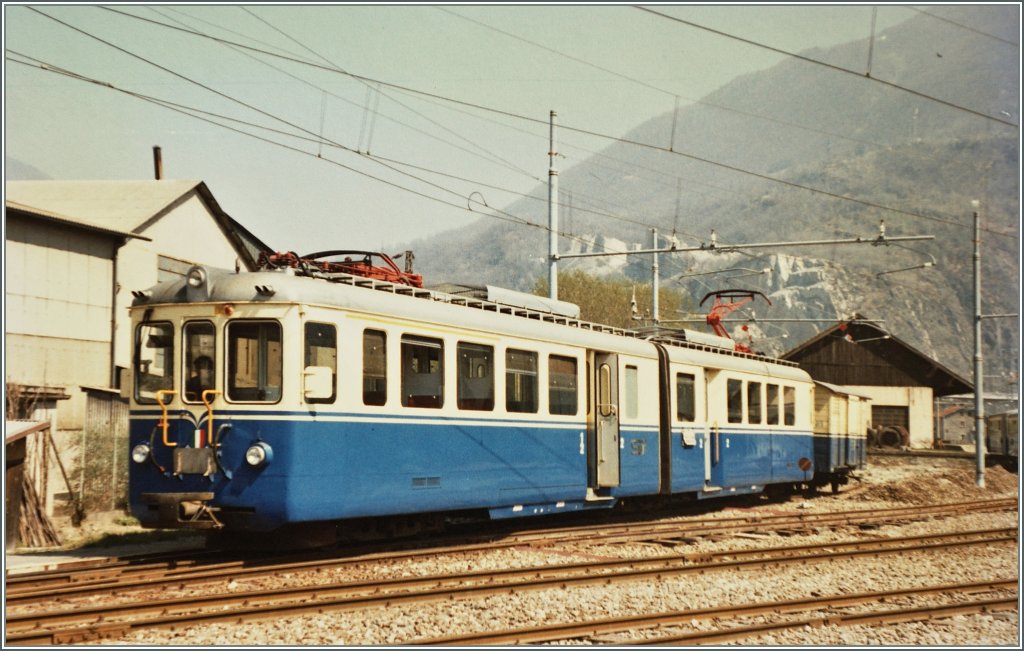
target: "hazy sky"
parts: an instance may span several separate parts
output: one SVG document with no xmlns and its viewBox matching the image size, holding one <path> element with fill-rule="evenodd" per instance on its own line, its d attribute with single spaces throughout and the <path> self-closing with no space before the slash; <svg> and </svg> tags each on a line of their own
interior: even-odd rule
<svg viewBox="0 0 1024 651">
<path fill-rule="evenodd" d="M 304 253 L 331 248 L 392 249 L 413 239 L 470 224 L 480 214 L 465 210 L 470 197 L 503 208 L 548 179 L 548 112 L 557 111 L 562 124 L 618 137 L 647 119 L 685 105 L 740 75 L 779 63 L 779 55 L 625 5 L 518 6 L 178 5 L 47 6 L 4 5 L 5 75 L 5 154 L 58 179 L 145 179 L 153 176 L 152 146 L 161 146 L 165 178 L 204 180 L 224 209 L 274 248 Z M 871 6 L 803 6 L 648 5 L 657 11 L 791 52 L 867 38 L 871 29 Z M 138 95 L 176 104 L 210 123 L 109 88 L 13 62 L 26 56 Z M 608 142 L 560 132 L 560 168 L 566 169 Z M 914 16 L 912 9 L 885 5 L 878 9 L 876 32 Z M 252 51 L 133 18 L 124 13 L 256 48 Z"/>
</svg>

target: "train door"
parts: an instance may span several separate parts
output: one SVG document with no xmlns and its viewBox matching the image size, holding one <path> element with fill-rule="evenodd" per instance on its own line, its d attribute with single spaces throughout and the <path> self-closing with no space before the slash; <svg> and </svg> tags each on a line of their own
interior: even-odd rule
<svg viewBox="0 0 1024 651">
<path fill-rule="evenodd" d="M 593 408 L 594 445 L 591 450 L 593 456 L 591 462 L 594 472 L 596 487 L 601 488 L 618 486 L 620 482 L 620 442 L 618 392 L 618 360 L 615 354 L 595 352 L 590 367 L 592 375 L 590 383 L 594 393 Z"/>
<path fill-rule="evenodd" d="M 709 369 L 705 386 L 706 396 L 705 403 L 708 407 L 708 424 L 704 448 L 705 476 L 705 491 L 716 491 L 727 485 L 726 478 L 726 451 L 729 446 L 728 423 L 734 421 L 733 415 L 736 411 L 734 400 L 742 400 L 742 391 L 734 386 L 735 380 L 728 380 Z M 728 385 L 728 404 L 723 404 L 720 395 L 725 393 Z"/>
</svg>

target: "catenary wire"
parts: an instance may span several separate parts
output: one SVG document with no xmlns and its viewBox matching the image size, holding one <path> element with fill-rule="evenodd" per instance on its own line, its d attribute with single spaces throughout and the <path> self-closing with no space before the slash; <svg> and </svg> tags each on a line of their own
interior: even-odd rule
<svg viewBox="0 0 1024 651">
<path fill-rule="evenodd" d="M 483 205 L 495 214 L 482 213 L 466 206 L 448 201 L 373 175 L 345 164 L 305 150 L 218 122 L 214 119 L 193 113 L 192 111 L 213 115 L 208 112 L 174 103 L 166 100 L 119 88 L 111 83 L 94 79 L 55 65 L 50 64 L 28 55 L 9 49 L 6 52 L 35 62 L 35 64 L 7 57 L 8 61 L 107 88 L 227 130 L 337 166 L 360 175 L 435 202 L 461 210 L 490 217 L 515 224 L 551 232 L 550 228 L 485 204 Z M 253 127 L 270 130 L 282 135 L 309 140 L 308 138 L 231 118 L 217 115 L 220 118 L 240 122 Z M 559 236 L 589 245 L 595 245 L 595 242 L 563 231 L 555 231 Z M 432 186 L 463 198 L 462 194 L 425 181 Z"/>
<path fill-rule="evenodd" d="M 903 92 L 958 110 L 1008 126 L 1019 129 L 1018 124 L 923 93 L 904 86 L 832 64 L 734 35 L 644 7 L 636 5 L 636 8 L 654 15 L 698 29 L 792 58 L 825 67 L 829 69 L 872 81 Z"/>
<path fill-rule="evenodd" d="M 829 197 L 916 218 L 955 225 L 964 228 L 970 227 L 954 218 L 946 219 L 858 199 L 755 172 L 691 154 L 659 146 L 600 133 L 594 131 L 561 124 L 559 128 L 600 138 L 681 156 L 727 170 Z M 297 59 L 236 43 L 232 44 L 279 58 L 357 79 L 376 83 L 389 88 L 404 90 L 408 92 L 480 110 L 539 124 L 548 124 L 544 120 L 522 115 L 509 111 L 479 104 L 368 77 L 307 61 Z M 216 41 L 231 42 L 223 39 L 131 14 L 109 7 L 100 8 L 131 18 Z M 1003 235 L 997 231 L 992 232 Z"/>
<path fill-rule="evenodd" d="M 431 133 L 384 114 L 383 118 L 410 130 L 464 152 L 470 155 L 479 157 L 492 162 L 496 162 L 517 173 L 522 174 L 536 181 L 541 182 L 540 178 L 505 160 L 483 147 L 467 140 L 472 145 L 481 151 L 475 152 L 460 146 Z M 336 99 L 364 111 L 368 108 L 361 104 L 325 89 L 299 76 L 287 71 L 232 45 L 223 44 L 228 47 L 252 60 L 257 62 L 310 87 L 318 90 Z M 230 32 L 264 45 L 270 45 L 263 42 L 235 31 L 226 29 L 208 21 L 202 20 L 188 14 L 183 14 L 189 18 L 198 20 L 212 27 Z M 430 119 L 389 96 L 390 100 L 425 119 Z M 181 21 L 162 14 L 154 7 L 147 8 L 166 19 L 185 25 Z M 175 13 L 184 13 L 179 11 Z"/>
</svg>

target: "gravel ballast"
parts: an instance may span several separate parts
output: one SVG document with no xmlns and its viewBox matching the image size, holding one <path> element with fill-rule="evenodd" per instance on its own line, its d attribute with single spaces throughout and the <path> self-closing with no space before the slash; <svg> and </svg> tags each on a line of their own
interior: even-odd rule
<svg viewBox="0 0 1024 651">
<path fill-rule="evenodd" d="M 370 608 L 357 612 L 338 612 L 241 623 L 194 626 L 178 630 L 141 630 L 103 644 L 142 645 L 407 645 L 434 637 L 632 615 L 804 598 L 813 595 L 834 595 L 1019 577 L 1019 543 L 954 548 L 938 551 L 779 567 L 745 572 L 718 572 L 597 586 L 577 586 L 451 602 Z M 588 561 L 595 557 L 626 558 L 787 545 L 826 544 L 832 542 L 1011 527 L 1020 528 L 1019 512 L 977 514 L 881 526 L 860 531 L 850 528 L 796 536 L 740 536 L 669 546 L 649 543 L 589 544 L 584 540 L 550 549 L 519 548 L 438 558 L 433 561 L 369 563 L 361 569 L 319 573 L 302 581 L 339 582 L 371 578 L 430 575 L 450 572 Z M 746 510 L 821 512 L 954 502 L 1017 495 L 1019 478 L 997 466 L 986 469 L 986 489 L 976 488 L 973 461 L 964 458 L 872 457 L 856 481 L 838 495 L 823 493 L 813 498 L 795 497 L 786 502 L 763 502 Z M 816 626 L 740 640 L 735 645 L 835 646 L 924 645 L 1020 646 L 1020 608 L 1014 611 L 952 617 L 928 622 L 878 626 Z M 623 634 L 565 641 L 560 644 L 625 644 L 664 632 L 638 630 Z M 963 595 L 891 602 L 888 607 L 911 607 L 971 598 Z M 673 632 L 713 631 L 718 624 L 712 620 L 695 620 Z M 201 588 L 207 592 L 226 591 L 243 587 L 235 583 Z M 244 587 L 275 587 L 274 579 L 244 583 Z M 840 612 L 855 613 L 874 606 L 852 606 Z M 791 618 L 820 618 L 822 613 L 802 613 Z M 722 508 L 719 517 L 736 516 L 735 509 Z M 768 621 L 774 617 L 745 620 L 743 626 Z M 296 579 L 281 576 L 276 585 Z"/>
</svg>

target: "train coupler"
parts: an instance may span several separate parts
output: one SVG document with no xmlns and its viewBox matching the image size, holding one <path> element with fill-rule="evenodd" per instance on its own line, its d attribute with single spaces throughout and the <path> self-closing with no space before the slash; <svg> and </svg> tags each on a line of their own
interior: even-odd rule
<svg viewBox="0 0 1024 651">
<path fill-rule="evenodd" d="M 223 525 L 217 518 L 215 513 L 217 509 L 208 503 L 214 498 L 213 492 L 192 492 L 188 493 L 143 493 L 141 497 L 145 503 L 154 507 L 157 515 L 156 519 L 143 521 L 144 526 L 155 528 L 221 529 Z"/>
</svg>

